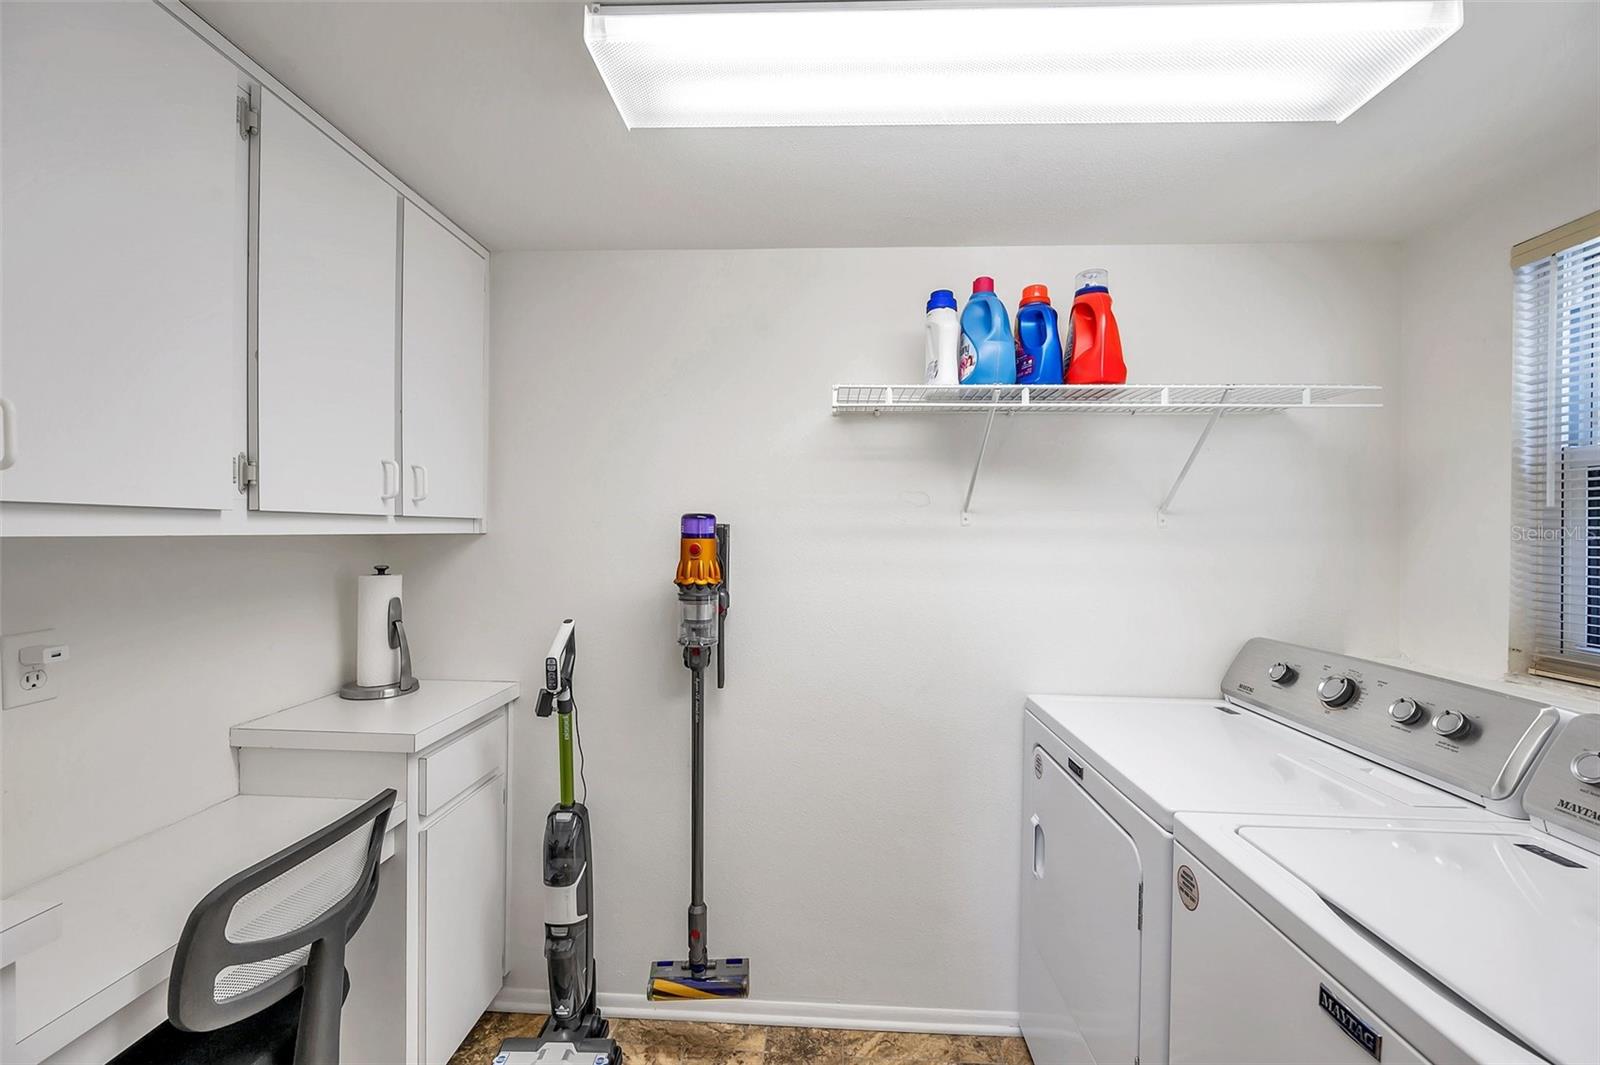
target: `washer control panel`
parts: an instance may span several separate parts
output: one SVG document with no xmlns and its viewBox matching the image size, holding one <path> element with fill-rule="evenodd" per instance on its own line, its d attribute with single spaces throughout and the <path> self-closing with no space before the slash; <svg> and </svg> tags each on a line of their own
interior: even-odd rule
<svg viewBox="0 0 1600 1065">
<path fill-rule="evenodd" d="M 1223 697 L 1268 713 L 1294 726 L 1401 769 L 1428 777 L 1467 797 L 1500 801 L 1512 795 L 1531 769 L 1535 757 L 1561 718 L 1546 704 L 1392 666 L 1257 637 L 1243 647 L 1227 672 L 1222 688 Z M 1592 767 L 1600 774 L 1599 756 Z"/>
<path fill-rule="evenodd" d="M 1580 714 L 1566 721 L 1537 765 L 1525 796 L 1525 805 L 1530 817 L 1544 819 L 1551 828 L 1563 830 L 1562 835 L 1583 837 L 1589 850 L 1600 850 L 1600 714 Z"/>
</svg>

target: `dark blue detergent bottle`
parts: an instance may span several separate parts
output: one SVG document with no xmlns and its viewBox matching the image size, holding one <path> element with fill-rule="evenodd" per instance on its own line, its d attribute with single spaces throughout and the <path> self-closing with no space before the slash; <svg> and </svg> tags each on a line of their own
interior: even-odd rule
<svg viewBox="0 0 1600 1065">
<path fill-rule="evenodd" d="M 1058 329 L 1057 313 L 1051 304 L 1047 286 L 1036 284 L 1024 289 L 1017 316 L 1015 339 L 1016 383 L 1031 385 L 1058 385 L 1064 382 L 1063 348 Z"/>
</svg>

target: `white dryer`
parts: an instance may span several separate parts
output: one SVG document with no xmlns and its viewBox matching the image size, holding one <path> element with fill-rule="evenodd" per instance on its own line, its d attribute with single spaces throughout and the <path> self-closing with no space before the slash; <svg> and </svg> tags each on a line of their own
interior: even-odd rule
<svg viewBox="0 0 1600 1065">
<path fill-rule="evenodd" d="M 1600 714 L 1566 720 L 1531 776 L 1525 798 L 1529 821 L 1453 822 L 1183 813 L 1178 816 L 1176 872 L 1185 896 L 1173 909 L 1172 1061 L 1233 1063 L 1536 1062 L 1584 1065 L 1600 1062 Z"/>
<path fill-rule="evenodd" d="M 1022 1028 L 1035 1061 L 1055 1065 L 1083 1062 L 1156 1065 L 1167 1060 L 1173 868 L 1172 832 L 1179 812 L 1303 812 L 1363 819 L 1433 819 L 1481 822 L 1520 812 L 1517 788 L 1560 716 L 1542 704 L 1294 645 L 1259 639 L 1246 643 L 1225 676 L 1219 700 L 1151 699 L 1034 695 L 1025 707 L 1018 1001 Z M 1468 721 L 1466 732 L 1449 738 L 1433 722 L 1446 707 Z M 1451 754 L 1436 764 L 1416 752 L 1432 745 Z"/>
</svg>

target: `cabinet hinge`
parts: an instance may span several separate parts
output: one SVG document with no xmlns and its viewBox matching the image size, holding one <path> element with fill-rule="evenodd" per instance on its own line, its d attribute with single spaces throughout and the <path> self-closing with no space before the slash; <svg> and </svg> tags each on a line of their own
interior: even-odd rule
<svg viewBox="0 0 1600 1065">
<path fill-rule="evenodd" d="M 1143 884 L 1141 880 L 1138 886 L 1137 893 L 1137 915 L 1136 928 L 1142 931 L 1143 908 Z"/>
<path fill-rule="evenodd" d="M 240 95 L 236 99 L 236 118 L 241 139 L 247 139 L 259 132 L 259 111 L 251 105 L 249 97 Z"/>
<path fill-rule="evenodd" d="M 256 463 L 249 460 L 245 452 L 239 452 L 233 460 L 234 482 L 237 489 L 241 494 L 245 494 L 251 486 L 258 484 L 258 467 Z"/>
</svg>

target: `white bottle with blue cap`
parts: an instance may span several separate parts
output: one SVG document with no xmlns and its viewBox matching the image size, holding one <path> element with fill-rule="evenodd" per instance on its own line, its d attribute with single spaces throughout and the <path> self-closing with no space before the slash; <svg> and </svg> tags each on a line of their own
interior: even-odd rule
<svg viewBox="0 0 1600 1065">
<path fill-rule="evenodd" d="M 957 303 L 952 290 L 936 290 L 930 294 L 926 310 L 926 338 L 925 383 L 931 385 L 959 385 L 958 353 L 960 334 L 960 323 L 957 311 Z"/>
</svg>

